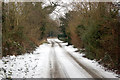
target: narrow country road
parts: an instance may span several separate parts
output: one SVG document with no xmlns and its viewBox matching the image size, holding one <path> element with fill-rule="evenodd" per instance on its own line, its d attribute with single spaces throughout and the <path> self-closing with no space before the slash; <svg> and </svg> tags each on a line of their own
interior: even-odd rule
<svg viewBox="0 0 120 80">
<path fill-rule="evenodd" d="M 107 77 L 99 73 L 100 71 L 95 70 L 95 69 L 85 65 L 79 61 L 79 59 L 77 58 L 64 48 L 67 46 L 63 45 L 62 46 L 62 42 L 57 41 L 53 39 L 50 39 L 49 42 L 51 44 L 50 57 L 50 62 L 51 68 L 50 66 L 51 72 L 50 71 L 51 75 L 51 78 L 107 78 Z M 109 80 L 111 79 L 107 79 L 105 80 Z"/>
<path fill-rule="evenodd" d="M 27 53 L 23 55 L 15 56 L 9 56 L 5 57 L 1 60 L 0 61 L 0 79 L 9 77 L 12 78 L 63 78 L 67 79 L 76 78 L 85 78 L 85 80 L 92 78 L 92 80 L 94 80 L 94 78 L 116 78 L 117 75 L 114 73 L 109 71 L 105 71 L 104 68 L 105 67 L 100 66 L 97 62 L 93 60 L 93 61 L 83 57 L 83 54 L 78 53 L 80 52 L 74 52 L 78 49 L 71 46 L 67 46 L 67 43 L 63 43 L 63 42 L 56 38 L 54 39 L 47 39 L 48 43 L 45 43 L 41 45 L 37 48 L 36 49 L 33 53 Z M 104 79 L 107 80 L 111 80 L 109 79 Z"/>
<path fill-rule="evenodd" d="M 67 52 L 61 44 L 61 43 L 54 40 L 50 40 L 51 47 L 50 54 L 50 61 L 51 77 L 54 78 L 69 78 L 73 77 L 78 78 L 82 77 L 83 78 L 105 78 L 101 76 L 88 69 L 88 68 L 83 65 L 78 61 L 77 60 L 76 58 L 72 56 L 69 52 Z"/>
<path fill-rule="evenodd" d="M 73 77 L 78 78 L 82 77 L 85 78 L 92 78 L 92 76 L 78 64 L 69 54 L 69 53 L 66 52 L 68 51 L 64 51 L 66 50 L 62 47 L 61 46 L 59 42 L 55 42 L 54 40 L 52 41 L 51 42 L 50 58 L 50 68 L 51 70 L 50 74 L 51 72 L 51 77 L 54 78 L 69 78 Z"/>
</svg>

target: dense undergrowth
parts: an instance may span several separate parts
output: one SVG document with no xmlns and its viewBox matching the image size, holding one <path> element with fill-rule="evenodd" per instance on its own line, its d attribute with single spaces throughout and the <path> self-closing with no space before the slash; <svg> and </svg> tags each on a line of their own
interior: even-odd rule
<svg viewBox="0 0 120 80">
<path fill-rule="evenodd" d="M 29 2 L 23 2 L 25 3 L 20 2 L 16 3 L 14 2 L 10 2 L 8 3 L 2 3 L 2 50 L 3 56 L 12 55 L 19 55 L 23 54 L 27 52 L 28 53 L 32 52 L 34 49 L 42 43 L 45 42 L 47 37 L 49 37 L 49 34 L 52 33 L 50 36 L 55 35 L 57 30 L 57 23 L 50 18 L 49 16 L 55 8 L 55 6 L 53 5 L 47 6 L 43 8 L 42 5 L 44 3 L 40 2 L 33 2 L 35 3 Z"/>
<path fill-rule="evenodd" d="M 61 40 L 67 41 L 70 44 L 72 44 L 76 47 L 81 48 L 85 48 L 85 53 L 87 58 L 91 59 L 95 59 L 98 61 L 106 67 L 112 70 L 117 70 L 116 73 L 120 74 L 120 20 L 119 9 L 112 3 L 104 3 L 100 2 L 102 3 L 83 3 L 75 4 L 75 8 L 74 11 L 70 11 L 70 12 L 66 14 L 66 18 L 61 18 L 61 24 L 60 28 L 62 32 L 63 33 L 58 36 Z"/>
</svg>

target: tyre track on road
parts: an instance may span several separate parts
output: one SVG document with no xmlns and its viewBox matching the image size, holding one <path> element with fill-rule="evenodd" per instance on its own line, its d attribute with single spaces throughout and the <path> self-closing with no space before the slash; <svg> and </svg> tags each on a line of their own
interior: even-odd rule
<svg viewBox="0 0 120 80">
<path fill-rule="evenodd" d="M 63 48 L 63 47 L 60 43 L 55 41 L 59 46 L 60 47 L 68 54 L 65 55 L 69 55 L 68 56 L 72 58 L 70 59 L 72 59 L 80 66 L 87 72 L 94 78 L 104 78 L 104 77 L 100 75 L 101 76 L 98 75 L 94 72 L 79 62 L 80 61 L 71 54 Z M 72 61 L 72 63 L 73 63 L 73 62 Z M 74 63 L 74 65 L 75 65 L 75 64 Z"/>
<path fill-rule="evenodd" d="M 62 66 L 56 55 L 56 53 L 54 49 L 54 45 L 55 43 L 51 41 L 52 45 L 51 46 L 50 57 L 50 61 L 49 59 L 50 63 L 50 74 L 51 78 L 67 78 L 64 80 L 68 80 L 66 79 L 70 77 L 69 76 L 65 70 L 64 71 L 64 66 Z"/>
</svg>

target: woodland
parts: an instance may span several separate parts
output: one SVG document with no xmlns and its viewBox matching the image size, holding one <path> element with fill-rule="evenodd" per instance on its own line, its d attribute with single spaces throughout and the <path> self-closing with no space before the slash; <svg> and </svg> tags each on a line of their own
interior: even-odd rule
<svg viewBox="0 0 120 80">
<path fill-rule="evenodd" d="M 59 23 L 55 20 L 51 19 L 49 14 L 51 14 L 55 9 L 57 5 L 53 3 L 52 4 L 48 6 L 43 8 L 42 6 L 42 2 L 33 2 L 35 3 L 30 2 L 26 2 L 20 3 L 11 2 L 9 3 L 2 3 L 2 50 L 3 56 L 12 55 L 19 55 L 32 52 L 36 47 L 45 42 L 47 38 L 52 37 L 57 37 L 65 42 L 68 42 L 68 45 L 73 45 L 78 48 L 80 52 L 85 53 L 85 57 L 89 58 L 90 59 L 96 59 L 99 63 L 103 65 L 109 69 L 116 71 L 116 73 L 120 74 L 120 18 L 119 7 L 116 7 L 114 3 L 110 2 L 89 2 L 71 3 L 72 7 L 73 5 L 73 10 L 69 11 L 65 13 L 65 17 L 59 17 L 59 19 L 60 23 Z"/>
</svg>

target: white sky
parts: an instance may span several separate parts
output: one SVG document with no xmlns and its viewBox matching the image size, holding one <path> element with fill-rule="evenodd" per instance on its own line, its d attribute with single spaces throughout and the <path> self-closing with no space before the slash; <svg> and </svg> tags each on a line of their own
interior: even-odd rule
<svg viewBox="0 0 120 80">
<path fill-rule="evenodd" d="M 43 6 L 51 5 L 50 4 L 50 2 L 56 2 L 59 3 L 57 4 L 61 6 L 58 6 L 57 6 L 55 10 L 54 10 L 52 14 L 50 14 L 51 18 L 54 19 L 61 17 L 59 16 L 64 16 L 66 12 L 69 12 L 67 11 L 71 10 L 72 6 L 69 4 L 74 0 L 43 0 L 44 4 Z"/>
</svg>

